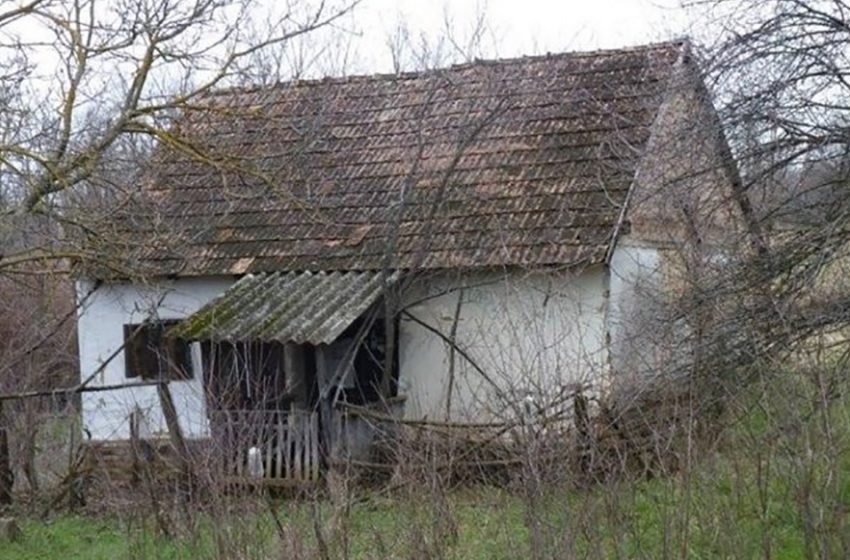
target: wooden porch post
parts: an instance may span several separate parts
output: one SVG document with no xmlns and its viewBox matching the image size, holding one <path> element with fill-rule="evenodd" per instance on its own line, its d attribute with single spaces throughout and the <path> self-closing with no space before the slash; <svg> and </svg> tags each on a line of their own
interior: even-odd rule
<svg viewBox="0 0 850 560">
<path fill-rule="evenodd" d="M 396 363 L 396 327 L 397 295 L 395 290 L 391 286 L 386 289 L 384 301 L 385 343 L 386 354 L 385 357 L 384 370 L 379 389 L 382 397 L 386 399 L 391 396 L 391 388 L 392 376 Z"/>
<path fill-rule="evenodd" d="M 323 345 L 318 345 L 314 347 L 315 357 L 316 375 L 318 394 L 318 406 L 321 423 L 321 429 L 322 443 L 329 462 L 331 462 L 333 445 L 332 436 L 332 424 L 331 405 L 329 400 L 327 363 Z"/>
</svg>

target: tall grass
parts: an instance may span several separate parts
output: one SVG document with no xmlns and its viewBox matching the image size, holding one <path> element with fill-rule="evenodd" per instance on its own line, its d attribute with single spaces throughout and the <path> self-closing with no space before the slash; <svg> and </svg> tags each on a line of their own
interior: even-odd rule
<svg viewBox="0 0 850 560">
<path fill-rule="evenodd" d="M 519 485 L 448 488 L 437 478 L 387 489 L 367 490 L 343 480 L 321 494 L 268 502 L 260 495 L 245 498 L 227 497 L 227 507 L 198 512 L 192 523 L 178 522 L 171 538 L 160 535 L 150 513 L 141 508 L 106 517 L 65 516 L 48 521 L 25 520 L 23 541 L 0 544 L 0 558 L 189 558 L 196 560 L 211 558 L 472 558 L 846 558 L 850 556 L 850 389 L 842 366 L 768 370 L 753 384 L 738 394 L 730 394 L 722 437 L 700 453 L 692 468 L 664 477 L 619 480 L 581 488 L 567 480 L 547 481 L 532 502 Z"/>
</svg>

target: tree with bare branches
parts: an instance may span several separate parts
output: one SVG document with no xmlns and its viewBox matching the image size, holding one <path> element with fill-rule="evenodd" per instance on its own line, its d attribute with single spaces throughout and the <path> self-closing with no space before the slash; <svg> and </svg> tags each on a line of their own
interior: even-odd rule
<svg viewBox="0 0 850 560">
<path fill-rule="evenodd" d="M 257 61 L 279 59 L 288 48 L 347 16 L 359 1 L 288 1 L 284 8 L 253 0 L 198 0 L 189 2 L 165 0 L 21 0 L 0 5 L 0 282 L 4 295 L 0 319 L 0 386 L 4 393 L 48 392 L 74 385 L 74 288 L 69 274 L 74 266 L 98 266 L 127 278 L 135 272 L 125 253 L 138 246 L 130 233 L 115 226 L 124 219 L 143 179 L 143 167 L 157 146 L 169 145 L 203 159 L 204 151 L 174 134 L 174 119 L 215 90 L 257 79 L 257 71 L 265 70 L 264 79 L 272 82 L 286 76 L 287 69 L 262 67 Z M 54 411 L 44 397 L 7 403 L 1 429 L 15 429 L 13 463 L 20 464 L 32 490 L 39 488 L 33 460 L 40 417 Z M 82 307 L 88 298 L 81 292 L 75 300 Z M 0 493 L 8 499 L 9 484 Z"/>
<path fill-rule="evenodd" d="M 174 116 L 212 90 L 239 83 L 251 74 L 252 62 L 292 41 L 323 28 L 348 14 L 357 2 L 327 3 L 290 2 L 285 10 L 271 12 L 263 3 L 250 0 L 199 0 L 187 3 L 164 0 L 123 0 L 114 2 L 37 0 L 10 6 L 0 14 L 0 65 L 3 77 L 3 125 L 0 131 L 0 154 L 4 215 L 37 213 L 67 227 L 83 227 L 87 234 L 98 234 L 74 212 L 89 197 L 102 198 L 105 191 L 122 193 L 132 186 L 133 165 L 149 150 L 152 141 L 168 144 L 175 140 L 171 130 Z M 75 246 L 36 244 L 5 252 L 0 260 L 0 269 L 19 267 L 25 263 L 60 258 L 98 258 Z"/>
</svg>

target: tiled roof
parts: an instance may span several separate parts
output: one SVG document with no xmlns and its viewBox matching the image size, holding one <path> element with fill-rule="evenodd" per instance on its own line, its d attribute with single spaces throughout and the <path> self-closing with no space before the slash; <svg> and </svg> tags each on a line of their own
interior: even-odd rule
<svg viewBox="0 0 850 560">
<path fill-rule="evenodd" d="M 170 331 L 170 335 L 190 340 L 242 341 L 253 340 L 319 344 L 332 342 L 382 294 L 385 287 L 397 281 L 399 273 L 394 273 L 385 278 L 381 272 L 314 273 L 313 272 L 246 275 L 222 294 Z"/>
<path fill-rule="evenodd" d="M 152 221 L 137 220 L 136 238 L 144 240 L 153 227 L 169 240 L 167 247 L 151 241 L 142 259 L 162 270 L 190 275 L 312 270 L 374 270 L 384 268 L 432 268 L 595 263 L 603 260 L 616 222 L 683 44 L 676 42 L 620 50 L 561 54 L 468 64 L 428 72 L 297 82 L 253 90 L 236 90 L 212 95 L 182 117 L 174 135 L 192 143 L 192 157 L 183 149 L 162 150 L 156 158 L 151 179 L 144 189 Z"/>
</svg>

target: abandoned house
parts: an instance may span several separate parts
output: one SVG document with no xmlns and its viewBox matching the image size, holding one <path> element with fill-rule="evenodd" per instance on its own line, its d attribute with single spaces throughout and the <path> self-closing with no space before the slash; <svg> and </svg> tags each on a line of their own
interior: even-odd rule
<svg viewBox="0 0 850 560">
<path fill-rule="evenodd" d="M 166 379 L 184 438 L 205 441 L 254 421 L 271 428 L 253 431 L 243 447 L 286 462 L 295 445 L 310 450 L 298 476 L 314 477 L 330 452 L 366 453 L 368 434 L 352 411 L 375 410 L 404 419 L 461 422 L 493 421 L 519 414 L 518 402 L 544 407 L 576 389 L 600 392 L 662 359 L 642 321 L 663 293 L 673 291 L 689 249 L 710 247 L 714 235 L 736 225 L 736 175 L 718 122 L 686 40 L 624 49 L 481 61 L 421 72 L 301 81 L 215 92 L 189 105 L 173 124 L 173 134 L 155 154 L 139 190 L 139 205 L 115 227 L 123 255 L 145 272 L 134 276 L 86 271 L 77 280 L 81 377 L 96 374 L 90 384 L 122 387 L 83 395 L 83 423 L 92 441 L 127 440 L 133 430 L 147 438 L 164 437 L 168 428 L 153 381 Z M 282 468 L 271 467 L 266 476 L 288 476 Z"/>
</svg>

